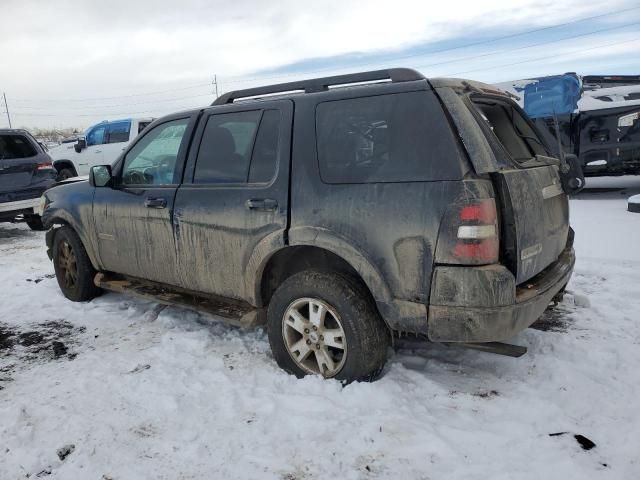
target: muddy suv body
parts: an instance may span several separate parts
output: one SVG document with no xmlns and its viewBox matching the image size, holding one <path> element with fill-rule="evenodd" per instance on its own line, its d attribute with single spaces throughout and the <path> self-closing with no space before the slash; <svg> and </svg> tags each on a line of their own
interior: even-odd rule
<svg viewBox="0 0 640 480">
<path fill-rule="evenodd" d="M 408 334 L 438 342 L 486 346 L 487 342 L 503 342 L 535 321 L 570 280 L 574 259 L 563 165 L 551 155 L 523 111 L 501 91 L 480 83 L 452 79 L 426 79 L 413 70 L 395 69 L 270 86 L 225 94 L 208 108 L 174 114 L 156 121 L 128 149 L 114 167 L 95 167 L 88 180 L 48 191 L 44 219 L 52 228 L 46 238 L 63 293 L 73 300 L 85 300 L 96 294 L 98 287 L 152 296 L 161 301 L 210 310 L 241 323 L 258 322 L 266 316 L 273 355 L 282 367 L 298 375 L 313 373 L 344 379 L 370 378 L 381 370 L 392 335 Z M 75 283 L 65 283 L 64 254 L 72 249 L 85 261 Z"/>
</svg>

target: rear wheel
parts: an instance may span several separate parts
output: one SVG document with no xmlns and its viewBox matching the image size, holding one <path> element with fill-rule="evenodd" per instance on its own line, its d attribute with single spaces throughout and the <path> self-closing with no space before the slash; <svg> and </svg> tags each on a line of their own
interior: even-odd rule
<svg viewBox="0 0 640 480">
<path fill-rule="evenodd" d="M 390 333 L 380 317 L 368 292 L 356 279 L 335 272 L 308 270 L 294 275 L 284 281 L 274 294 L 268 308 L 268 335 L 274 357 L 281 368 L 300 377 L 311 374 L 347 381 L 375 379 L 384 366 L 390 341 Z"/>
<path fill-rule="evenodd" d="M 53 245 L 53 260 L 57 281 L 64 296 L 70 300 L 78 302 L 91 300 L 100 294 L 101 290 L 93 284 L 96 272 L 91 263 L 79 237 L 74 230 L 67 226 L 59 228 L 56 232 Z"/>
<path fill-rule="evenodd" d="M 45 230 L 41 217 L 38 215 L 30 215 L 32 216 L 27 216 L 26 215 L 25 220 L 30 229 L 34 231 L 41 231 Z"/>
</svg>

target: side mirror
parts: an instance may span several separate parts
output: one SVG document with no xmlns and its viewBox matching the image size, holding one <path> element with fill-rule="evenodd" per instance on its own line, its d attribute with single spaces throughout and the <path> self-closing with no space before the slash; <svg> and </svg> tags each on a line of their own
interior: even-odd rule
<svg viewBox="0 0 640 480">
<path fill-rule="evenodd" d="M 96 187 L 104 187 L 109 186 L 112 180 L 112 173 L 110 165 L 100 165 L 91 167 L 89 175 L 89 182 L 91 186 Z"/>
<path fill-rule="evenodd" d="M 584 188 L 585 182 L 582 166 L 578 158 L 575 154 L 565 154 L 564 158 L 565 162 L 561 169 L 561 178 L 563 189 L 567 194 L 576 194 Z"/>
<path fill-rule="evenodd" d="M 75 151 L 78 153 L 80 153 L 83 149 L 87 147 L 86 143 L 86 139 L 84 137 L 80 137 L 77 141 L 77 142 L 74 146 Z"/>
</svg>

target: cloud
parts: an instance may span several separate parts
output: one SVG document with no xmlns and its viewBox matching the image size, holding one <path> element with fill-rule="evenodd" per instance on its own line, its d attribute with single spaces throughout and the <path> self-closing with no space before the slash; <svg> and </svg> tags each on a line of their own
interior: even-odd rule
<svg viewBox="0 0 640 480">
<path fill-rule="evenodd" d="M 207 103 L 212 87 L 206 85 L 216 73 L 230 89 L 239 78 L 314 59 L 330 66 L 332 59 L 348 55 L 352 61 L 389 56 L 432 43 L 500 36 L 505 33 L 541 27 L 600 13 L 600 6 L 579 0 L 556 1 L 548 0 L 434 2 L 401 0 L 340 1 L 332 0 L 305 2 L 286 0 L 267 2 L 256 0 L 223 1 L 180 0 L 34 1 L 2 0 L 0 11 L 3 26 L 0 32 L 0 89 L 7 91 L 9 99 L 16 98 L 14 110 L 24 115 L 20 123 L 35 124 L 79 124 L 102 119 L 78 116 L 82 105 L 101 107 L 96 113 L 123 112 L 109 107 L 114 101 L 94 101 L 90 103 L 56 103 L 56 99 L 109 97 L 200 85 L 192 90 L 154 97 L 138 98 L 136 104 L 161 111 Z M 607 12 L 630 6 L 628 2 L 617 0 L 607 2 Z M 194 95 L 193 101 L 166 102 L 167 98 Z M 430 63 L 418 58 L 405 61 L 403 65 Z M 433 56 L 428 59 L 452 57 L 446 54 Z M 166 100 L 153 106 L 153 98 Z M 51 100 L 40 105 L 35 99 Z M 114 102 L 120 105 L 128 100 Z"/>
</svg>

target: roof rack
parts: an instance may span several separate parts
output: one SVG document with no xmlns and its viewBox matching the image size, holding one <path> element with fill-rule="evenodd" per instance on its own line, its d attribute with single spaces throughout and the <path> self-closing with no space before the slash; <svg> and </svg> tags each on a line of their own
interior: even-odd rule
<svg viewBox="0 0 640 480">
<path fill-rule="evenodd" d="M 237 99 L 262 96 L 288 92 L 297 92 L 311 93 L 320 92 L 328 90 L 330 86 L 345 85 L 386 80 L 393 82 L 406 82 L 426 79 L 423 75 L 414 70 L 406 68 L 395 68 L 389 69 L 334 76 L 290 82 L 228 92 L 215 100 L 211 105 L 221 105 L 233 103 Z"/>
</svg>

